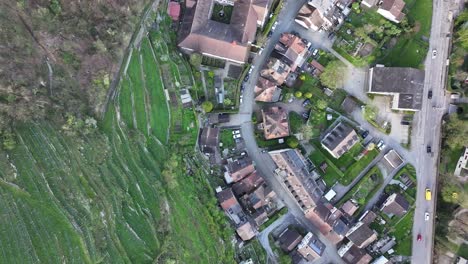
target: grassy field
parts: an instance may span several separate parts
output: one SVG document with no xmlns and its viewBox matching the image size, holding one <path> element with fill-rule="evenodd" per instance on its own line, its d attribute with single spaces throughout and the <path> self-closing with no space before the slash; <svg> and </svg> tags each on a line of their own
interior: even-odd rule
<svg viewBox="0 0 468 264">
<path fill-rule="evenodd" d="M 395 46 L 390 52 L 383 57 L 378 59 L 378 63 L 380 63 L 390 67 L 411 67 L 420 68 L 427 53 L 428 49 L 428 43 L 422 39 L 425 37 L 429 39 L 432 16 L 432 1 L 428 0 L 416 0 L 406 5 L 407 12 L 406 13 L 409 21 L 415 25 L 413 28 L 415 31 L 405 36 L 402 35 Z"/>
<path fill-rule="evenodd" d="M 118 97 L 110 105 L 104 119 L 98 121 L 99 128 L 77 128 L 73 131 L 66 131 L 48 122 L 19 124 L 16 128 L 17 147 L 11 151 L 0 151 L 0 194 L 3 199 L 0 210 L 3 216 L 0 221 L 0 244 L 2 248 L 0 263 L 234 263 L 234 253 L 230 240 L 233 233 L 224 215 L 218 208 L 214 194 L 206 179 L 205 165 L 193 152 L 193 141 L 187 141 L 189 146 L 173 140 L 177 133 L 171 133 L 171 139 L 168 144 L 169 113 L 159 75 L 157 59 L 152 56 L 148 40 L 144 38 L 141 49 L 133 52 L 127 75 L 122 77 Z M 198 131 L 193 112 L 187 111 L 184 122 L 193 124 L 191 130 Z M 170 58 L 179 56 L 166 47 L 157 45 Z M 193 132 L 184 129 L 177 134 L 191 138 Z M 187 177 L 187 166 L 191 167 L 192 175 Z M 167 16 L 163 15 L 163 23 L 169 24 Z M 183 79 L 178 76 L 160 76 L 166 77 Z"/>
<path fill-rule="evenodd" d="M 375 166 L 369 170 L 366 175 L 364 175 L 362 179 L 358 182 L 356 184 L 338 203 L 338 205 L 342 205 L 348 200 L 352 198 L 355 199 L 360 207 L 356 214 L 358 215 L 362 211 L 369 200 L 379 188 L 383 182 L 383 177 L 381 172 L 378 167 Z"/>
</svg>

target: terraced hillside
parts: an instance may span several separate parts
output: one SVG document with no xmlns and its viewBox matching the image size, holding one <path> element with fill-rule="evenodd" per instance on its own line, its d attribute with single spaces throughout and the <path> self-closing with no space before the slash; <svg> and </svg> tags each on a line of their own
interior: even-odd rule
<svg viewBox="0 0 468 264">
<path fill-rule="evenodd" d="M 0 263 L 230 263 L 234 261 L 230 237 L 233 233 L 217 205 L 213 192 L 207 180 L 203 162 L 192 151 L 198 128 L 193 110 L 182 108 L 179 97 L 180 89 L 192 85 L 190 69 L 174 49 L 170 37 L 160 32 L 168 32 L 168 19 L 164 16 L 157 33 L 153 32 L 133 49 L 127 71 L 123 74 L 119 89 L 105 116 L 96 129 L 91 118 L 68 117 L 68 122 L 61 127 L 46 121 L 17 125 L 16 130 L 17 147 L 13 150 L 0 152 L 0 193 L 2 201 L 0 205 Z M 165 94 L 172 98 L 168 103 Z"/>
</svg>

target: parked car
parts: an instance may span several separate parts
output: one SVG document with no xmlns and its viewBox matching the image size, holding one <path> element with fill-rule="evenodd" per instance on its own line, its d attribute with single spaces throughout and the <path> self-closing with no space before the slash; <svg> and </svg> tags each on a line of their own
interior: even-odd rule
<svg viewBox="0 0 468 264">
<path fill-rule="evenodd" d="M 241 135 L 240 134 L 237 134 L 233 135 L 234 140 L 235 139 L 237 139 L 241 138 Z"/>
<path fill-rule="evenodd" d="M 437 51 L 438 50 L 434 49 L 432 51 L 432 59 L 435 59 L 437 55 Z"/>
<path fill-rule="evenodd" d="M 240 134 L 240 130 L 233 130 L 232 133 L 233 135 L 238 134 Z"/>
<path fill-rule="evenodd" d="M 319 50 L 317 49 L 315 49 L 312 54 L 314 57 L 317 55 Z"/>
<path fill-rule="evenodd" d="M 399 123 L 402 125 L 408 125 L 406 126 L 410 125 L 410 122 L 406 120 L 403 120 Z"/>
<path fill-rule="evenodd" d="M 303 114 L 302 112 L 302 116 L 304 119 L 308 119 L 309 117 L 309 112 L 304 112 Z"/>
<path fill-rule="evenodd" d="M 385 147 L 384 141 L 382 140 L 381 140 L 377 143 L 377 147 L 380 151 L 381 150 Z"/>
<path fill-rule="evenodd" d="M 244 82 L 247 82 L 249 80 L 250 74 L 247 74 L 244 79 Z"/>
<path fill-rule="evenodd" d="M 275 31 L 277 24 L 278 26 L 278 21 L 275 21 L 271 28 L 271 31 L 269 32 L 274 32 L 274 29 Z"/>
<path fill-rule="evenodd" d="M 366 130 L 361 133 L 362 138 L 366 138 L 369 134 L 369 131 Z"/>
<path fill-rule="evenodd" d="M 428 99 L 432 99 L 433 95 L 433 94 L 432 90 L 429 90 L 428 95 Z"/>
<path fill-rule="evenodd" d="M 425 221 L 429 221 L 430 216 L 428 212 L 425 212 Z"/>
<path fill-rule="evenodd" d="M 304 100 L 304 102 L 302 104 L 303 107 L 305 107 L 309 105 L 311 104 L 309 103 L 311 103 L 309 99 L 308 99 Z"/>
</svg>

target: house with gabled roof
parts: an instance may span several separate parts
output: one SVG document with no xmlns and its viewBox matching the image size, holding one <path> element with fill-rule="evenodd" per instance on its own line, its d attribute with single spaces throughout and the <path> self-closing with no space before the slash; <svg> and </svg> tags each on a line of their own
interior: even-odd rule
<svg viewBox="0 0 468 264">
<path fill-rule="evenodd" d="M 189 53 L 197 52 L 203 55 L 236 63 L 241 64 L 246 62 L 251 43 L 254 41 L 258 24 L 263 25 L 268 11 L 269 1 L 261 0 L 238 0 L 234 1 L 218 0 L 202 0 L 192 1 L 186 1 L 185 13 L 179 33 L 179 41 L 178 45 L 184 52 Z M 228 12 L 223 11 L 225 8 L 233 11 Z M 220 6 L 222 9 L 218 10 Z"/>
<path fill-rule="evenodd" d="M 262 114 L 263 121 L 262 125 L 265 139 L 270 140 L 268 139 L 273 139 L 286 137 L 290 134 L 288 118 L 288 114 L 287 110 L 283 109 L 282 107 L 276 106 L 270 106 L 272 107 L 267 107 L 261 110 Z"/>
<path fill-rule="evenodd" d="M 322 146 L 335 158 L 338 159 L 355 145 L 359 142 L 359 138 L 357 134 L 354 129 L 342 122 L 341 122 L 333 128 L 330 132 L 325 135 L 321 142 Z"/>
<path fill-rule="evenodd" d="M 277 102 L 279 99 L 281 95 L 281 90 L 277 85 L 276 83 L 265 78 L 261 77 L 259 77 L 256 85 L 254 89 L 255 97 L 255 101 L 266 102 Z"/>
<path fill-rule="evenodd" d="M 396 23 L 400 23 L 404 17 L 406 15 L 402 12 L 406 4 L 403 0 L 383 0 L 377 11 L 380 14 L 389 20 Z"/>
</svg>

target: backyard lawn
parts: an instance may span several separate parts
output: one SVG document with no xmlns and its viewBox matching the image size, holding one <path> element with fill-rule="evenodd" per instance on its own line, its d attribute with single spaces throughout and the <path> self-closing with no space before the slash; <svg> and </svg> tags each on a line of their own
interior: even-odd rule
<svg viewBox="0 0 468 264">
<path fill-rule="evenodd" d="M 338 203 L 339 207 L 343 204 L 348 200 L 352 198 L 352 199 L 356 200 L 360 208 L 356 214 L 359 214 L 364 208 L 364 207 L 383 183 L 383 175 L 378 167 L 374 166 L 374 167 L 370 169 L 368 173 L 358 182 L 356 184 Z"/>
<path fill-rule="evenodd" d="M 289 115 L 289 123 L 292 133 L 298 133 L 301 127 L 305 122 L 305 121 L 302 117 L 302 116 L 295 112 L 290 112 Z"/>
<path fill-rule="evenodd" d="M 232 130 L 224 129 L 220 131 L 220 141 L 223 145 L 223 148 L 227 148 L 230 149 L 235 147 L 235 142 L 233 137 Z"/>
<path fill-rule="evenodd" d="M 412 211 L 407 213 L 393 228 L 389 235 L 394 236 L 396 239 L 397 243 L 394 249 L 397 255 L 411 256 L 412 236 L 412 231 L 414 211 L 413 209 Z"/>
<path fill-rule="evenodd" d="M 401 36 L 396 45 L 387 55 L 378 59 L 378 62 L 387 66 L 400 67 L 411 67 L 420 68 L 427 53 L 428 47 L 428 43 L 422 39 L 423 36 L 428 39 L 430 35 L 430 31 L 432 15 L 432 1 L 428 0 L 416 0 L 412 2 L 408 2 L 406 7 L 407 11 L 406 13 L 409 21 L 415 25 L 413 29 L 416 31 L 405 36 Z"/>
</svg>

